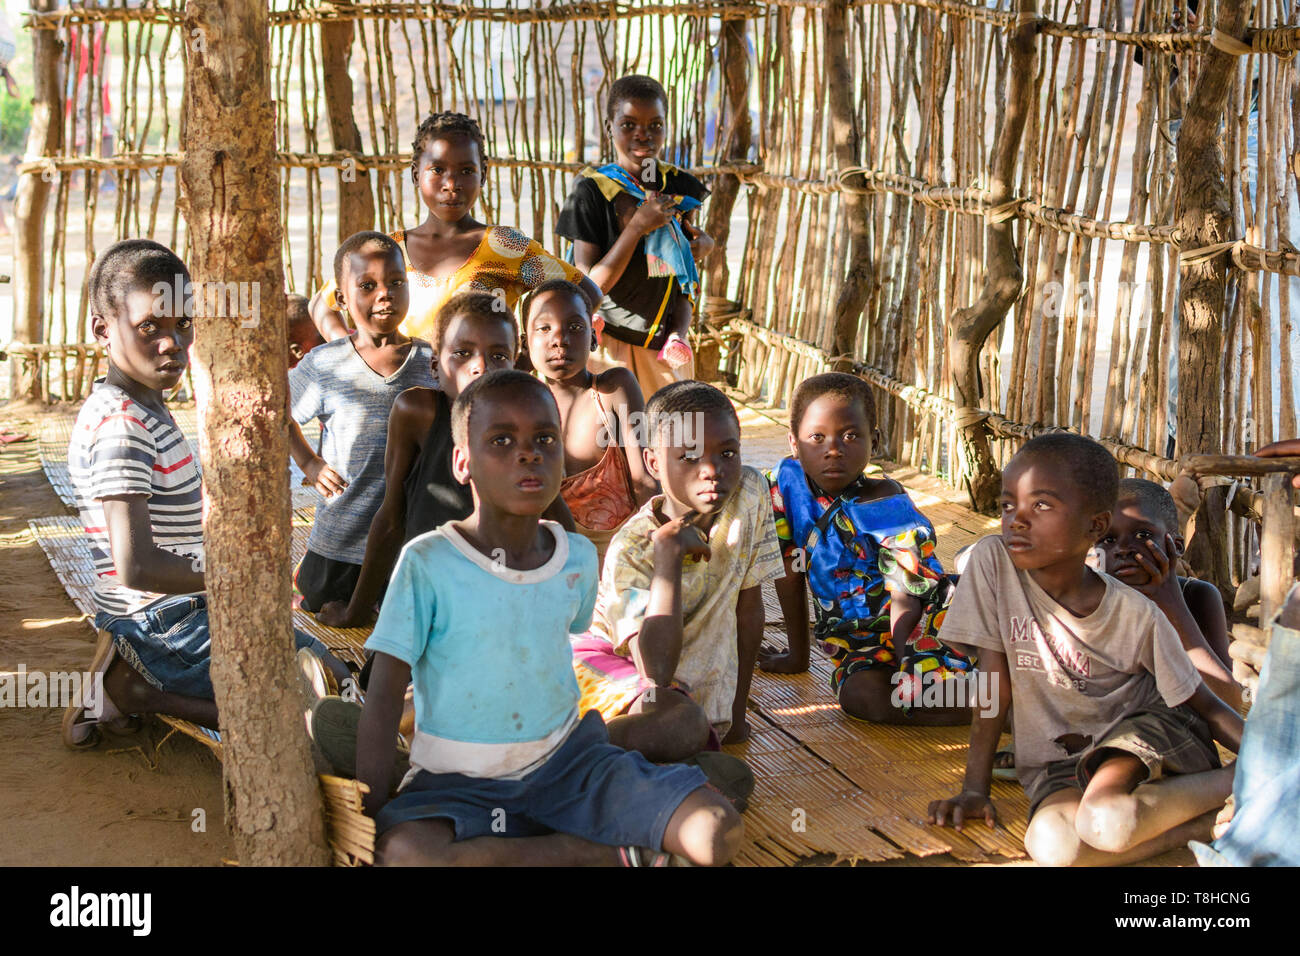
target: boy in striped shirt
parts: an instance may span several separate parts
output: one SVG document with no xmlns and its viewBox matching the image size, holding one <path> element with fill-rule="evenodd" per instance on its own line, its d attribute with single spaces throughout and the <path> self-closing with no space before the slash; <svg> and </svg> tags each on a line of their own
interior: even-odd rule
<svg viewBox="0 0 1300 956">
<path fill-rule="evenodd" d="M 96 262 L 89 280 L 93 335 L 108 350 L 109 368 L 78 414 L 69 448 L 69 464 L 81 520 L 90 540 L 96 578 L 96 627 L 101 633 L 91 671 L 104 674 L 104 700 L 67 710 L 63 724 L 64 742 L 77 749 L 97 743 L 99 721 L 115 721 L 127 714 L 164 713 L 216 729 L 218 720 L 209 673 L 209 637 L 204 578 L 201 477 L 191 447 L 164 404 L 164 395 L 184 374 L 193 337 L 193 320 L 188 313 L 190 276 L 173 251 L 151 240 L 133 239 L 114 243 Z M 341 667 L 317 640 L 298 633 L 297 646 L 308 646 L 337 672 Z"/>
</svg>

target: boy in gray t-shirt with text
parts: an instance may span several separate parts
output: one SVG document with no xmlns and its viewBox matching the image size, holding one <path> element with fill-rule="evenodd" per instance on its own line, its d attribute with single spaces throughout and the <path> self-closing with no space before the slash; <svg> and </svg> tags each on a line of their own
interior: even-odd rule
<svg viewBox="0 0 1300 956">
<path fill-rule="evenodd" d="M 998 698 L 997 711 L 974 719 L 964 789 L 958 796 L 929 805 L 930 822 L 957 826 L 976 815 L 997 822 L 989 790 L 995 748 L 1013 700 L 1017 771 L 1031 802 L 1025 848 L 1040 865 L 1101 865 L 1133 862 L 1209 835 L 1215 813 L 1231 792 L 1233 767 L 1220 767 L 1214 740 L 1236 752 L 1243 720 L 1205 686 L 1167 619 L 1148 598 L 1085 565 L 1087 553 L 1108 528 L 1118 489 L 1118 468 L 1102 446 L 1085 437 L 1057 432 L 1029 441 L 1003 471 L 1002 534 L 983 539 L 974 548 L 943 625 L 946 641 L 979 649 L 979 668 L 989 675 Z"/>
</svg>

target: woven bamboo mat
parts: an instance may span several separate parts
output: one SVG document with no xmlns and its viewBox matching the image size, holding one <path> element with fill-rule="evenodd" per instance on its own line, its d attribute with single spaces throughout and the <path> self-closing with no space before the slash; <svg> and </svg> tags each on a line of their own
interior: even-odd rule
<svg viewBox="0 0 1300 956">
<path fill-rule="evenodd" d="M 54 491 L 70 511 L 76 511 L 75 494 L 69 471 L 67 454 L 76 412 L 57 410 L 42 415 L 39 440 L 39 450 L 41 465 Z M 312 509 L 323 499 L 313 486 L 303 486 L 304 475 L 291 459 L 290 464 L 291 505 L 295 510 Z M 199 462 L 197 414 L 194 408 L 173 408 L 173 417 L 181 431 L 186 435 L 196 463 Z M 314 448 L 319 445 L 320 431 L 318 422 L 312 422 L 303 429 L 304 436 Z"/>
<path fill-rule="evenodd" d="M 929 858 L 972 863 L 1023 859 L 1026 800 L 1017 784 L 994 782 L 994 794 L 1006 829 L 991 831 L 978 823 L 961 833 L 924 824 L 928 801 L 960 790 L 968 728 L 902 728 L 863 724 L 844 716 L 828 688 L 829 662 L 815 650 L 809 673 L 793 676 L 755 674 L 750 699 L 752 736 L 748 742 L 727 749 L 749 760 L 758 779 L 746 819 L 746 842 L 736 862 L 741 865 L 768 866 L 837 861 L 918 863 Z M 94 616 L 88 544 L 75 517 L 56 517 L 29 523 L 68 593 L 83 611 Z M 957 548 L 996 528 L 996 522 L 966 511 L 936 482 L 903 470 L 887 469 L 906 484 L 918 505 L 936 525 L 941 560 L 947 565 Z M 359 784 L 322 778 L 336 863 L 371 862 L 374 824 L 360 812 Z M 789 452 L 785 426 L 767 415 L 741 407 L 745 463 L 770 468 Z M 319 638 L 338 655 L 359 663 L 367 630 L 342 631 L 323 627 L 308 612 L 294 611 L 294 626 Z M 781 609 L 770 586 L 764 593 L 768 643 L 785 644 Z M 306 550 L 311 509 L 296 514 L 290 557 L 295 565 Z M 165 722 L 221 754 L 219 734 L 167 717 Z M 66 437 L 51 432 L 51 439 L 66 449 Z"/>
</svg>

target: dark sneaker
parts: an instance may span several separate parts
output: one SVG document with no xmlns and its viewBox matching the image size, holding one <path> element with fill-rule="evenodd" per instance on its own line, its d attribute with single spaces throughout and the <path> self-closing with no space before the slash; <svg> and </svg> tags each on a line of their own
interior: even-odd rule
<svg viewBox="0 0 1300 956">
<path fill-rule="evenodd" d="M 745 812 L 755 785 L 754 774 L 745 761 L 732 755 L 717 751 L 703 751 L 682 762 L 686 764 L 696 766 L 704 772 L 710 784 L 731 802 L 738 812 Z"/>
</svg>

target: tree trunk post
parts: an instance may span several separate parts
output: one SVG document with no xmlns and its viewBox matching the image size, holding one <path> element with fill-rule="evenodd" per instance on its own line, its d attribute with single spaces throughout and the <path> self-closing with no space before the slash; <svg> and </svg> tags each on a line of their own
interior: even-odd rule
<svg viewBox="0 0 1300 956">
<path fill-rule="evenodd" d="M 303 707 L 293 665 L 289 564 L 290 506 L 287 473 L 287 361 L 278 169 L 268 61 L 268 8 L 264 0 L 189 0 L 185 9 L 187 118 L 181 174 L 182 200 L 190 240 L 196 328 L 196 381 L 202 419 L 201 450 L 207 497 L 206 578 L 212 636 L 212 678 L 221 719 L 227 816 L 241 863 L 248 865 L 326 865 L 330 858 L 324 835 L 322 802 L 303 725 Z"/>
<path fill-rule="evenodd" d="M 836 367 L 842 369 L 852 367 L 850 357 L 854 353 L 860 321 L 874 282 L 871 253 L 869 208 L 866 194 L 846 189 L 840 196 L 843 217 L 849 229 L 849 264 L 835 304 L 832 351 L 837 360 Z M 823 13 L 828 81 L 828 101 L 836 162 L 842 172 L 861 163 L 861 132 L 857 125 L 855 93 L 850 62 L 847 20 L 850 0 L 829 0 Z M 856 190 L 852 182 L 844 184 Z M 861 177 L 850 177 L 860 182 Z"/>
<path fill-rule="evenodd" d="M 333 147 L 337 151 L 363 151 L 363 146 L 360 132 L 355 121 L 353 109 L 354 98 L 349 66 L 355 31 L 354 21 L 349 19 L 321 22 L 321 71 Z M 353 164 L 342 167 L 337 173 L 338 199 L 338 239 L 340 243 L 356 232 L 374 229 L 375 211 L 370 172 Z M 335 0 L 335 7 L 351 6 L 351 0 Z M 381 30 L 385 21 L 379 21 Z"/>
<path fill-rule="evenodd" d="M 1177 402 L 1176 454 L 1221 453 L 1224 383 L 1223 325 L 1229 252 L 1226 245 L 1214 255 L 1194 255 L 1180 260 L 1178 397 Z M 1229 89 L 1237 69 L 1238 57 L 1211 46 L 1205 50 L 1178 135 L 1176 147 L 1175 219 L 1180 233 L 1179 248 L 1183 254 L 1230 242 L 1234 228 L 1219 137 Z M 1189 542 L 1188 552 L 1209 563 L 1195 568 L 1223 591 L 1229 584 L 1225 521 L 1197 522 L 1197 540 Z M 1216 29 L 1236 39 L 1243 34 L 1252 4 L 1246 0 L 1221 0 L 1216 5 Z"/>
<path fill-rule="evenodd" d="M 21 343 L 37 345 L 44 342 L 45 222 L 49 196 L 56 177 L 52 167 L 39 173 L 23 175 L 20 179 L 15 199 L 14 258 L 14 338 Z M 63 84 L 61 80 L 63 45 L 56 30 L 32 29 L 34 95 L 32 117 L 26 147 L 27 157 L 56 155 L 63 146 Z M 13 399 L 42 400 L 41 360 L 14 361 L 10 395 Z M 33 12 L 50 12 L 58 7 L 56 0 L 31 0 Z"/>
<path fill-rule="evenodd" d="M 1011 40 L 1005 116 L 994 151 L 989 188 L 989 205 L 994 211 L 986 228 L 986 279 L 976 303 L 957 312 L 952 319 L 949 348 L 955 402 L 959 408 L 958 425 L 972 509 L 989 514 L 994 508 L 1000 489 L 1000 476 L 982 417 L 972 413 L 981 403 L 979 357 L 983 346 L 1021 294 L 1023 274 L 1014 235 L 1015 217 L 997 210 L 1013 200 L 1015 173 L 1025 124 L 1033 107 L 1033 88 L 1039 26 L 1036 0 L 1017 0 L 1017 25 Z"/>
</svg>

